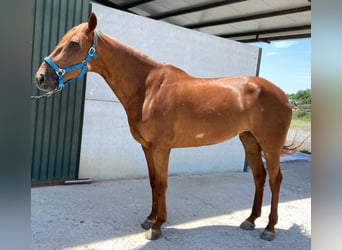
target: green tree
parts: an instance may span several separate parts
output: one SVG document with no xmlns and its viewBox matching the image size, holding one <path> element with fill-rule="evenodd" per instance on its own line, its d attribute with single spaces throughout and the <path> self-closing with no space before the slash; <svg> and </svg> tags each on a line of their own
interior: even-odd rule
<svg viewBox="0 0 342 250">
<path fill-rule="evenodd" d="M 311 104 L 311 89 L 307 89 L 305 90 L 300 90 L 296 92 L 298 93 L 292 94 L 287 94 L 289 99 L 292 102 L 290 103 L 295 103 L 296 105 Z"/>
</svg>

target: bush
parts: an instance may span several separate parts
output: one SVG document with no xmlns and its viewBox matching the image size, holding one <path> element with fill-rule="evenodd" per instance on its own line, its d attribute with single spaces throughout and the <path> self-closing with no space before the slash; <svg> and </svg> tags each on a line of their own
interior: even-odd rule
<svg viewBox="0 0 342 250">
<path fill-rule="evenodd" d="M 311 112 L 307 110 L 301 109 L 299 110 L 293 111 L 293 115 L 292 118 L 295 119 L 303 120 L 307 121 L 311 121 Z"/>
<path fill-rule="evenodd" d="M 304 117 L 308 115 L 308 112 L 307 112 L 303 110 L 299 110 L 296 115 L 297 115 L 298 118 Z"/>
<path fill-rule="evenodd" d="M 298 108 L 303 110 L 307 110 L 310 111 L 311 109 L 311 104 L 301 104 L 303 105 L 298 105 Z"/>
</svg>

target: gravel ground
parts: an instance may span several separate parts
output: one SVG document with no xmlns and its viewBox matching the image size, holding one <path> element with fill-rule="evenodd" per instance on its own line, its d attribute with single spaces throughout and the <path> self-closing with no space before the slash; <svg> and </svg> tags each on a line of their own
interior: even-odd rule
<svg viewBox="0 0 342 250">
<path fill-rule="evenodd" d="M 136 249 L 278 249 L 311 249 L 311 161 L 293 161 L 282 163 L 283 181 L 280 195 L 279 212 L 279 219 L 276 229 L 277 234 L 275 239 L 271 242 L 262 241 L 259 236 L 266 224 L 270 207 L 270 194 L 268 183 L 265 188 L 263 214 L 256 222 L 256 229 L 252 231 L 245 231 L 239 228 L 240 223 L 249 215 L 254 194 L 254 186 L 251 173 L 219 173 L 202 175 L 180 176 L 170 176 L 167 196 L 168 208 L 168 221 L 164 224 L 162 237 L 156 241 L 147 241 L 144 237 L 144 231 L 139 224 L 144 220 L 150 209 L 150 191 L 148 179 L 138 179 L 94 182 L 90 184 L 32 188 L 31 192 L 32 208 L 32 250 L 65 249 L 83 250 Z"/>
</svg>

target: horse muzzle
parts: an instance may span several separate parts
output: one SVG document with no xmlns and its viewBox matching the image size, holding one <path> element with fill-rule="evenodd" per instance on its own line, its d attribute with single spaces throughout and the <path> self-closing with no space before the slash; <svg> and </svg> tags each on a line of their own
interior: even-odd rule
<svg viewBox="0 0 342 250">
<path fill-rule="evenodd" d="M 58 89 L 58 80 L 57 76 L 46 71 L 44 72 L 38 71 L 35 77 L 37 88 L 43 91 L 53 91 L 57 89 Z"/>
</svg>

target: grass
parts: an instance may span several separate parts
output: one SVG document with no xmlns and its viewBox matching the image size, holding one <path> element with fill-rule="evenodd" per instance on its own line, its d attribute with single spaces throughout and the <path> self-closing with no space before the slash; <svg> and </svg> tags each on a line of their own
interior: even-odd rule
<svg viewBox="0 0 342 250">
<path fill-rule="evenodd" d="M 300 111 L 293 111 L 292 117 L 292 121 L 290 127 L 290 129 L 295 130 L 301 130 L 309 132 L 311 132 L 311 113 L 307 112 L 304 113 Z"/>
</svg>

